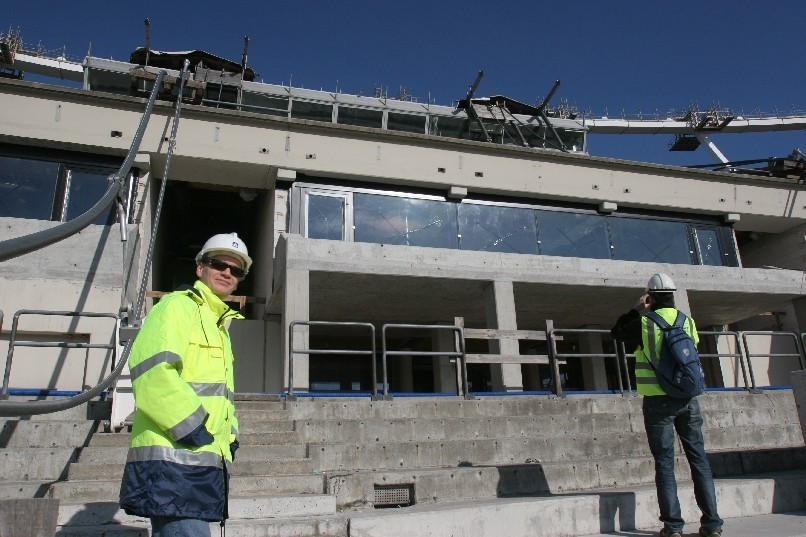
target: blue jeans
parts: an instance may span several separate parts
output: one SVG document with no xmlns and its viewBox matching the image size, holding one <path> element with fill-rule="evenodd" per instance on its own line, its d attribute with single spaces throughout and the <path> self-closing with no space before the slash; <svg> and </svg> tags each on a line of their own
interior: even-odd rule
<svg viewBox="0 0 806 537">
<path fill-rule="evenodd" d="M 152 533 L 152 537 L 211 537 L 209 522 L 197 519 L 172 517 L 151 517 Z"/>
<path fill-rule="evenodd" d="M 649 446 L 655 461 L 655 478 L 660 514 L 660 520 L 669 532 L 683 532 L 684 522 L 677 494 L 677 487 L 674 470 L 675 446 L 675 430 L 679 437 L 689 464 L 694 485 L 695 499 L 702 513 L 700 520 L 702 529 L 709 533 L 722 530 L 723 520 L 718 516 L 716 496 L 712 474 L 705 450 L 702 429 L 703 420 L 697 399 L 678 399 L 666 396 L 644 396 L 643 401 L 644 420 Z"/>
</svg>

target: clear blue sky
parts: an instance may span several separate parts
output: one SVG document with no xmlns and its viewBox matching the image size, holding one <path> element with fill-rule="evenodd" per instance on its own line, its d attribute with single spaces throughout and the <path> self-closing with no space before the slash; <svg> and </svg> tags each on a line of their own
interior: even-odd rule
<svg viewBox="0 0 806 537">
<path fill-rule="evenodd" d="M 547 94 L 556 78 L 563 82 L 551 103 L 555 105 L 562 99 L 595 116 L 680 111 L 695 101 L 702 110 L 715 103 L 743 113 L 806 110 L 806 2 L 799 0 L 679 0 L 675 1 L 529 0 L 456 1 L 450 0 L 365 1 L 347 0 L 326 2 L 313 0 L 202 2 L 115 2 L 94 0 L 71 2 L 14 2 L 0 17 L 0 30 L 20 29 L 26 43 L 40 43 L 47 49 L 66 47 L 68 57 L 83 57 L 91 46 L 92 55 L 127 61 L 131 51 L 144 44 L 144 18 L 151 19 L 151 48 L 165 51 L 199 49 L 240 62 L 244 35 L 250 35 L 248 62 L 264 81 L 313 88 L 367 94 L 380 85 L 394 95 L 402 85 L 423 103 L 430 97 L 436 104 L 447 105 L 465 96 L 479 69 L 486 73 L 476 95 L 502 94 L 530 104 Z M 591 136 L 588 150 L 594 155 L 685 165 L 712 162 L 703 148 L 693 153 L 669 153 L 670 136 Z M 806 153 L 806 131 L 752 135 L 717 135 L 712 138 L 730 160 L 786 156 L 797 146 Z"/>
</svg>

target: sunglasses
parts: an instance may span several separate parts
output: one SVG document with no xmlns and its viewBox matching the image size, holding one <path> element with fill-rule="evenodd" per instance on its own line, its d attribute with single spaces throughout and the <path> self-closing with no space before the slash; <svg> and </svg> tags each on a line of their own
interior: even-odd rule
<svg viewBox="0 0 806 537">
<path fill-rule="evenodd" d="M 232 265 L 214 258 L 201 259 L 201 264 L 206 265 L 219 272 L 223 272 L 229 269 L 231 275 L 239 280 L 243 280 L 246 275 L 246 271 L 234 265 Z"/>
</svg>

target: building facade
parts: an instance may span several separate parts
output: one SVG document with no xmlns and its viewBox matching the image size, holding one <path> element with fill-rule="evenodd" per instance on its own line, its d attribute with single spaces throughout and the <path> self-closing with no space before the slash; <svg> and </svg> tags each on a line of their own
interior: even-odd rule
<svg viewBox="0 0 806 537">
<path fill-rule="evenodd" d="M 144 274 L 149 296 L 143 315 L 160 293 L 192 281 L 195 254 L 210 234 L 236 231 L 248 244 L 255 266 L 238 291 L 246 320 L 231 326 L 238 361 L 236 387 L 247 392 L 313 391 L 353 395 L 383 388 L 383 369 L 391 392 L 456 393 L 463 383 L 452 356 L 428 353 L 455 351 L 455 332 L 383 325 L 463 326 L 475 330 L 499 330 L 499 340 L 467 339 L 467 389 L 474 392 L 542 392 L 558 382 L 567 390 L 618 390 L 622 371 L 605 358 L 613 344 L 604 332 L 635 300 L 651 274 L 665 271 L 678 283 L 677 302 L 707 332 L 786 332 L 786 338 L 756 333 L 752 339 L 754 381 L 760 385 L 788 384 L 788 371 L 799 368 L 800 334 L 806 331 L 805 288 L 806 187 L 802 178 L 694 169 L 601 158 L 586 153 L 587 122 L 571 114 L 534 109 L 505 98 L 467 99 L 459 109 L 377 96 L 354 96 L 258 83 L 198 66 L 183 86 L 179 71 L 168 68 L 168 81 L 152 113 L 120 204 L 75 236 L 44 249 L 3 262 L 0 285 L 5 320 L 0 335 L 0 355 L 6 356 L 13 314 L 21 310 L 129 313 Z M 80 66 L 58 66 L 82 87 L 26 81 L 18 75 L 0 79 L 0 241 L 58 226 L 87 210 L 98 200 L 129 149 L 158 68 L 88 57 Z M 109 348 L 42 350 L 15 347 L 9 382 L 11 388 L 74 391 L 96 384 L 115 362 Z M 114 318 L 52 317 L 30 313 L 20 318 L 18 339 L 116 344 Z M 709 387 L 747 386 L 735 339 L 716 336 L 704 340 Z M 566 355 L 555 374 L 548 360 L 551 329 L 577 330 L 553 341 Z M 182 86 L 185 95 L 171 157 L 167 159 L 175 117 L 172 99 Z M 16 68 L 52 73 L 53 69 L 19 53 Z M 383 361 L 368 354 L 373 345 L 393 352 Z M 149 239 L 155 235 L 154 263 L 147 268 Z"/>
</svg>

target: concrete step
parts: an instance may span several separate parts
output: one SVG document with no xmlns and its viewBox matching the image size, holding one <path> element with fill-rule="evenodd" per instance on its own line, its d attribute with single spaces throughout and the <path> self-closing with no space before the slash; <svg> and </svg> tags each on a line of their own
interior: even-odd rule
<svg viewBox="0 0 806 537">
<path fill-rule="evenodd" d="M 301 398 L 296 401 L 286 401 L 285 407 L 293 420 L 320 419 L 353 419 L 436 418 L 441 419 L 479 417 L 506 417 L 540 415 L 574 415 L 612 413 L 616 414 L 641 413 L 641 398 L 633 396 L 622 396 L 617 394 L 587 395 L 571 394 L 564 398 L 534 396 L 478 397 L 472 401 L 456 397 L 436 397 L 396 398 L 391 401 L 369 401 L 364 398 L 345 399 L 341 398 Z M 735 392 L 707 392 L 698 398 L 703 411 L 774 408 L 789 421 L 798 419 L 791 390 L 772 390 L 756 394 L 739 391 Z M 238 410 L 245 409 L 241 404 L 235 403 Z M 248 408 L 260 408 L 257 404 Z"/>
<path fill-rule="evenodd" d="M 14 499 L 37 498 L 43 498 L 47 496 L 50 487 L 53 482 L 52 480 L 2 480 L 0 483 L 0 499 Z"/>
<path fill-rule="evenodd" d="M 653 486 L 611 489 L 599 493 L 545 496 L 530 498 L 508 498 L 485 501 L 420 506 L 359 512 L 350 516 L 350 537 L 407 537 L 413 535 L 426 535 L 434 537 L 505 535 L 509 537 L 561 537 L 606 534 L 618 531 L 647 530 L 647 533 L 629 533 L 625 535 L 653 535 L 659 529 L 656 494 Z M 772 474 L 744 479 L 716 480 L 720 516 L 726 519 L 806 509 L 806 472 Z M 696 527 L 699 516 L 691 483 L 680 482 L 678 489 L 684 517 Z"/>
<path fill-rule="evenodd" d="M 478 465 L 495 465 L 522 464 L 535 461 L 546 462 L 578 461 L 596 459 L 641 457 L 650 455 L 644 432 L 623 432 L 616 434 L 595 435 L 585 434 L 552 435 L 547 430 L 542 436 L 517 438 L 482 438 L 471 440 L 433 440 L 401 442 L 383 442 L 315 443 L 309 445 L 309 453 L 314 462 L 314 466 L 322 471 L 455 467 L 470 463 Z M 787 448 L 804 445 L 799 426 L 771 426 L 733 427 L 725 429 L 712 429 L 705 432 L 707 449 L 719 451 L 738 451 Z"/>
<path fill-rule="evenodd" d="M 306 458 L 307 446 L 299 444 L 282 444 L 280 445 L 241 445 L 236 454 L 237 465 L 243 461 L 258 460 L 293 459 L 299 459 Z M 114 447 L 100 447 L 92 446 L 81 449 L 78 456 L 78 462 L 89 464 L 117 462 L 125 463 L 128 451 L 127 444 Z"/>
<path fill-rule="evenodd" d="M 305 475 L 314 473 L 313 462 L 309 459 L 275 459 L 271 460 L 239 460 L 232 468 L 232 476 L 268 476 L 291 475 Z M 126 461 L 110 463 L 75 463 L 70 465 L 68 479 L 73 481 L 84 480 L 117 479 L 122 478 Z"/>
<path fill-rule="evenodd" d="M 17 481 L 34 480 L 58 480 L 66 477 L 68 466 L 77 460 L 78 448 L 8 448 L 0 449 L 0 481 L 13 480 Z"/>
<path fill-rule="evenodd" d="M 239 434 L 278 432 L 294 431 L 294 425 L 293 421 L 286 419 L 256 420 L 243 420 L 241 414 L 238 412 L 239 430 Z"/>
<path fill-rule="evenodd" d="M 241 520 L 231 519 L 227 521 L 225 528 L 227 537 L 348 537 L 348 518 L 344 515 L 330 515 L 328 516 L 306 517 L 307 516 Z M 138 523 L 131 523 L 124 525 L 72 526 L 60 526 L 57 530 L 58 537 L 149 537 L 149 523 L 145 521 Z M 219 523 L 210 523 L 211 535 L 215 536 L 220 535 L 221 529 Z"/>
<path fill-rule="evenodd" d="M 249 445 L 286 445 L 299 443 L 299 438 L 297 432 L 289 429 L 285 431 L 241 433 L 239 436 L 239 440 L 242 447 Z M 124 432 L 116 433 L 109 433 L 99 432 L 93 436 L 88 445 L 91 447 L 124 447 L 129 445 L 129 434 Z"/>
<path fill-rule="evenodd" d="M 272 495 L 243 497 L 231 496 L 229 500 L 229 510 L 230 520 L 248 520 L 281 517 L 293 517 L 297 516 L 314 517 L 332 515 L 336 513 L 336 502 L 334 496 L 321 494 L 307 494 L 305 495 Z M 118 524 L 136 526 L 149 523 L 147 518 L 126 514 L 115 501 L 84 503 L 60 502 L 58 526 L 98 526 L 106 524 Z"/>
<path fill-rule="evenodd" d="M 727 537 L 806 537 L 806 511 L 795 511 L 791 512 L 732 518 L 724 519 L 723 534 Z M 646 530 L 631 530 L 603 533 L 599 533 L 584 537 L 633 537 L 655 535 L 661 526 Z M 683 532 L 682 537 L 699 537 L 698 530 L 699 523 L 691 522 Z"/>
<path fill-rule="evenodd" d="M 42 448 L 61 447 L 80 447 L 86 445 L 97 428 L 96 422 L 88 421 L 48 421 L 8 420 L 0 431 L 0 446 L 8 448 L 13 447 L 25 448 L 30 447 Z"/>
<path fill-rule="evenodd" d="M 309 475 L 253 476 L 233 476 L 230 482 L 231 494 L 237 496 L 259 495 L 312 494 L 323 494 L 325 490 L 325 481 L 323 476 L 318 474 Z M 51 485 L 47 496 L 71 503 L 98 502 L 104 502 L 118 498 L 121 484 L 120 479 L 101 479 L 99 480 L 75 480 L 55 482 Z"/>
<path fill-rule="evenodd" d="M 252 409 L 242 407 L 243 403 L 237 403 L 236 410 L 236 414 L 241 425 L 245 422 L 279 421 L 290 421 L 290 414 L 288 411 L 281 408 L 270 408 L 264 409 L 260 408 Z"/>
<path fill-rule="evenodd" d="M 554 414 L 529 416 L 460 418 L 444 419 L 435 418 L 351 419 L 297 420 L 294 426 L 302 441 L 317 443 L 339 442 L 348 439 L 352 442 L 451 440 L 487 438 L 543 437 L 548 435 L 589 434 L 615 434 L 626 431 L 639 432 L 644 430 L 642 413 L 606 414 L 559 415 Z M 737 409 L 733 410 L 715 410 L 706 415 L 704 427 L 707 431 L 735 427 L 756 427 L 761 424 L 788 425 L 793 432 L 798 426 L 798 421 L 787 421 L 779 418 L 775 409 Z M 249 431 L 260 431 L 259 424 Z"/>
</svg>

